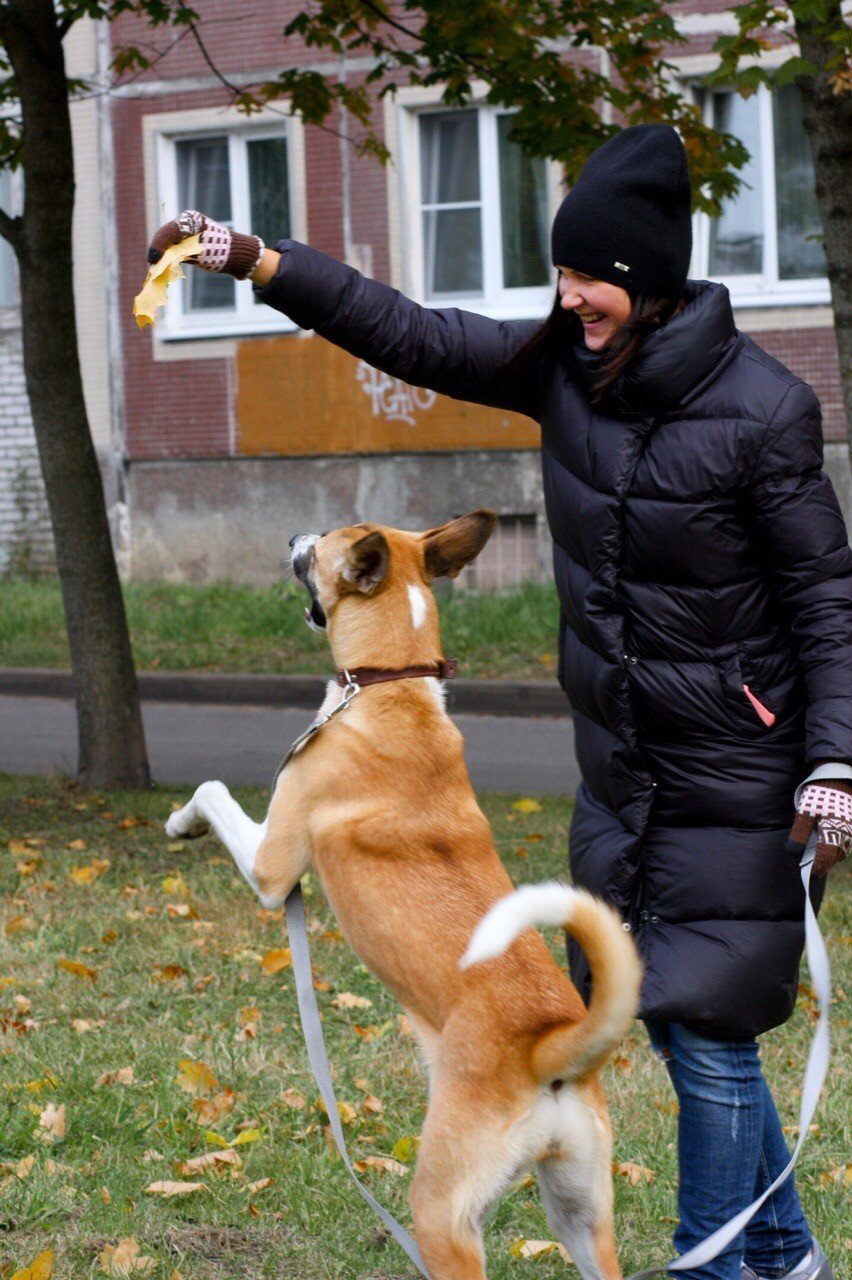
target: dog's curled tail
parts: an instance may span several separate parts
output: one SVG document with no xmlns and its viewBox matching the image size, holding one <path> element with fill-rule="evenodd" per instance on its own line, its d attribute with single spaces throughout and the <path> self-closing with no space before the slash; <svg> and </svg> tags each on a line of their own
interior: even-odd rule
<svg viewBox="0 0 852 1280">
<path fill-rule="evenodd" d="M 500 955 L 526 928 L 548 925 L 564 928 L 582 947 L 591 968 L 593 983 L 591 1000 L 586 1016 L 579 1021 L 545 1029 L 533 1052 L 533 1071 L 542 1082 L 558 1077 L 579 1079 L 600 1066 L 627 1031 L 637 1011 L 642 972 L 637 950 L 615 911 L 585 891 L 557 882 L 525 886 L 497 902 L 480 922 L 460 963 L 462 969 Z"/>
</svg>

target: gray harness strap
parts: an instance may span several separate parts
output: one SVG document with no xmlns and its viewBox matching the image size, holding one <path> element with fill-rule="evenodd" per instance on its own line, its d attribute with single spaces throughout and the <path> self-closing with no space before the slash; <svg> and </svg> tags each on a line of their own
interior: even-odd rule
<svg viewBox="0 0 852 1280">
<path fill-rule="evenodd" d="M 806 951 L 812 984 L 818 996 L 819 1016 L 809 1054 L 802 1090 L 797 1145 L 785 1169 L 757 1200 L 696 1246 L 670 1263 L 633 1273 L 627 1280 L 644 1280 L 660 1274 L 676 1273 L 701 1266 L 715 1258 L 744 1228 L 760 1207 L 791 1173 L 805 1141 L 827 1073 L 830 1050 L 829 1011 L 831 993 L 829 960 L 810 899 L 809 888 L 818 835 L 815 829 L 799 867 L 805 895 L 805 921 Z M 284 901 L 299 1011 L 310 1065 L 328 1115 L 331 1131 L 342 1158 L 359 1191 L 426 1280 L 430 1279 L 414 1238 L 379 1204 L 359 1179 L 348 1155 L 330 1070 L 314 988 L 301 888 L 298 883 Z M 319 732 L 323 725 L 346 708 L 361 689 L 352 680 L 345 689 L 343 701 L 296 740 L 276 772 L 273 789 L 280 774 L 299 747 Z"/>
</svg>

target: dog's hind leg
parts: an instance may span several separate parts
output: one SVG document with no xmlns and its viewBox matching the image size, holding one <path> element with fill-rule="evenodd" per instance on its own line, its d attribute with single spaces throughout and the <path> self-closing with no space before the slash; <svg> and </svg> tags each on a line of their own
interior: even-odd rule
<svg viewBox="0 0 852 1280">
<path fill-rule="evenodd" d="M 549 1226 L 556 1239 L 564 1245 L 584 1280 L 621 1280 L 622 1274 L 616 1255 L 613 1222 L 611 1168 L 609 1159 L 604 1163 L 598 1158 L 599 1152 L 589 1152 L 579 1156 L 539 1161 L 536 1168 Z"/>
<path fill-rule="evenodd" d="M 194 838 L 206 834 L 211 828 L 230 852 L 239 870 L 254 891 L 261 897 L 253 867 L 258 850 L 266 834 L 267 822 L 255 823 L 234 799 L 225 785 L 218 781 L 209 781 L 200 785 L 189 802 L 181 809 L 171 814 L 165 825 L 166 834 L 171 838 Z"/>
<path fill-rule="evenodd" d="M 514 1149 L 512 1139 L 514 1117 L 488 1108 L 488 1082 L 448 1080 L 438 1064 L 410 1196 L 417 1241 L 431 1280 L 486 1280 L 481 1223 L 500 1194 L 506 1190 L 523 1166 L 523 1153 Z"/>
</svg>

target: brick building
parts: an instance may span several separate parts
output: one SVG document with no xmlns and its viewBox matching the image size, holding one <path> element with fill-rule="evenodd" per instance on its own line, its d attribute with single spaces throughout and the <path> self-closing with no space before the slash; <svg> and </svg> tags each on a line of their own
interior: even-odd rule
<svg viewBox="0 0 852 1280">
<path fill-rule="evenodd" d="M 114 492 L 127 568 L 133 577 L 274 580 L 293 531 L 369 519 L 420 528 L 481 504 L 499 511 L 501 528 L 477 568 L 480 585 L 491 586 L 547 571 L 536 425 L 521 417 L 451 401 L 386 377 L 255 302 L 250 286 L 196 273 L 175 289 L 154 330 L 138 331 L 129 313 L 144 270 L 144 250 L 155 227 L 184 206 L 197 207 L 271 242 L 289 234 L 390 283 L 428 305 L 457 305 L 499 318 L 545 316 L 555 289 L 548 251 L 549 222 L 563 192 L 558 166 L 526 158 L 507 138 L 509 115 L 477 98 L 465 111 L 442 108 L 438 93 L 410 87 L 376 105 L 375 122 L 394 159 L 388 167 L 357 156 L 342 138 L 351 122 L 337 117 L 331 130 L 304 127 L 279 104 L 249 118 L 238 114 L 192 38 L 166 28 L 152 36 L 161 53 L 149 70 L 102 101 L 96 173 L 78 170 L 80 184 L 111 185 L 118 273 L 107 280 L 104 323 L 86 329 L 108 366 L 89 370 L 112 409 L 111 435 L 98 443 L 116 459 Z M 672 50 L 672 62 L 710 120 L 744 138 L 753 156 L 743 193 L 716 224 L 697 216 L 692 275 L 723 280 L 731 289 L 739 326 L 816 388 L 824 408 L 827 462 L 849 511 L 852 501 L 839 374 L 810 162 L 795 88 L 742 98 L 703 87 L 713 41 L 733 23 L 728 9 L 713 0 L 688 0 L 673 7 L 689 45 Z M 291 0 L 204 0 L 200 7 L 205 45 L 217 69 L 237 86 L 272 77 L 285 58 L 280 32 L 299 7 Z M 368 59 L 341 61 L 290 42 L 285 56 L 356 81 L 370 69 Z M 134 18 L 116 20 L 107 36 L 117 46 L 141 41 Z"/>
</svg>

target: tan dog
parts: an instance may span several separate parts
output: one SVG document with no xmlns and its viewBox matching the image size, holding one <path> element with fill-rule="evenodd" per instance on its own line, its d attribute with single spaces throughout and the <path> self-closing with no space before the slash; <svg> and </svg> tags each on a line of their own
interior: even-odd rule
<svg viewBox="0 0 852 1280">
<path fill-rule="evenodd" d="M 265 907 L 279 906 L 309 867 L 317 873 L 351 947 L 400 1000 L 419 1036 L 430 1073 L 430 1102 L 410 1195 L 417 1240 L 432 1280 L 483 1280 L 485 1276 L 480 1224 L 498 1196 L 535 1164 L 552 1232 L 566 1247 L 585 1280 L 616 1280 L 621 1276 L 613 1236 L 610 1124 L 597 1070 L 631 1023 L 637 1004 L 641 968 L 634 947 L 614 912 L 588 895 L 557 883 L 513 891 L 469 782 L 461 735 L 444 710 L 442 687 L 435 678 L 409 678 L 368 687 L 291 760 L 279 777 L 265 822 L 252 822 L 220 782 L 205 782 L 165 826 L 169 837 L 202 835 L 212 825 Z M 494 526 L 494 514 L 480 510 L 421 535 L 366 525 L 292 539 L 294 569 L 311 594 L 310 621 L 328 632 L 337 668 L 436 666 L 442 656 L 436 605 L 429 584 L 437 575 L 455 575 L 481 550 Z M 533 927 L 538 922 L 564 927 L 581 943 L 594 971 L 594 993 L 589 1012 Z M 340 701 L 343 691 L 332 681 L 322 710 Z"/>
</svg>

